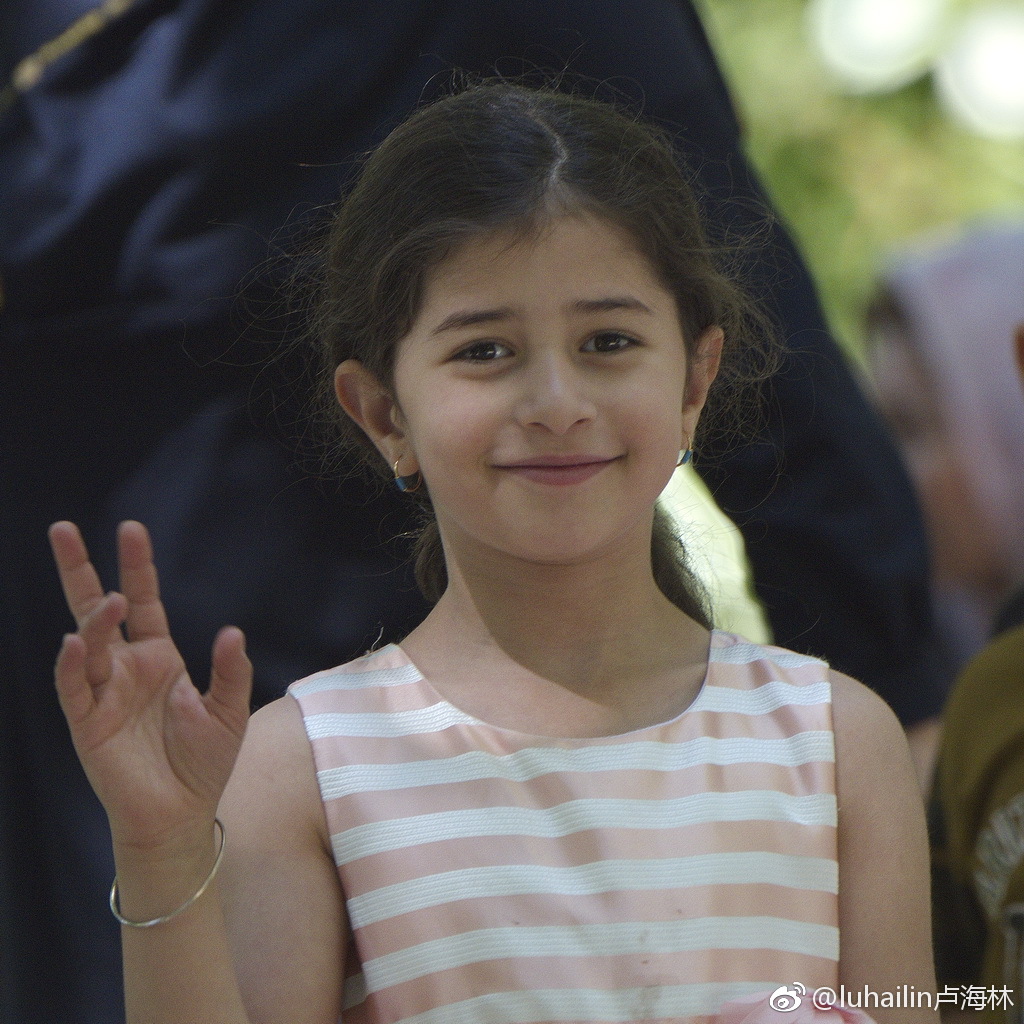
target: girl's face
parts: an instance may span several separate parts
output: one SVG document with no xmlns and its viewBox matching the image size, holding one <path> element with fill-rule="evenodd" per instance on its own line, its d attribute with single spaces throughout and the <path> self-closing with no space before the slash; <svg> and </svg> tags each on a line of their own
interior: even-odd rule
<svg viewBox="0 0 1024 1024">
<path fill-rule="evenodd" d="M 353 363 L 344 363 L 337 373 L 339 398 L 401 475 L 422 472 L 449 557 L 484 549 L 540 564 L 577 564 L 629 542 L 649 553 L 653 507 L 691 436 L 718 362 L 722 332 L 712 328 L 697 342 L 695 359 L 688 360 L 675 302 L 623 231 L 593 216 L 564 216 L 545 227 L 539 236 L 517 241 L 504 234 L 471 241 L 427 276 L 420 313 L 397 349 L 393 401 Z"/>
</svg>

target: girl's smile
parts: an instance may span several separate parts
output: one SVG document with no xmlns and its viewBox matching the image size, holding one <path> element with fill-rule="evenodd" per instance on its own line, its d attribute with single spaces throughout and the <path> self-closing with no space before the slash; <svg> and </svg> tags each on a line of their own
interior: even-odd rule
<svg viewBox="0 0 1024 1024">
<path fill-rule="evenodd" d="M 594 456 L 572 454 L 563 456 L 543 456 L 528 458 L 516 463 L 506 464 L 495 467 L 516 474 L 524 479 L 555 486 L 565 486 L 584 482 L 612 464 L 620 456 L 609 458 Z"/>
</svg>

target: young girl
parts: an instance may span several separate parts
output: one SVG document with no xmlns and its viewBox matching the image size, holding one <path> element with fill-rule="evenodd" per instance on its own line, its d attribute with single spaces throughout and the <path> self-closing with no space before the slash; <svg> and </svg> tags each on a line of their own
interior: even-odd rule
<svg viewBox="0 0 1024 1024">
<path fill-rule="evenodd" d="M 318 324 L 337 400 L 370 456 L 431 515 L 419 546 L 418 573 L 434 609 L 404 641 L 303 681 L 247 723 L 249 671 L 239 630 L 218 635 L 210 691 L 199 696 L 168 633 L 145 529 L 135 522 L 121 526 L 121 593 L 104 594 L 75 527 L 54 525 L 51 540 L 78 632 L 66 639 L 57 663 L 57 688 L 82 761 L 110 817 L 118 873 L 110 905 L 123 924 L 128 1019 L 139 1024 L 330 1024 L 345 1021 L 485 1022 L 739 1020 L 760 999 L 757 1020 L 810 1020 L 815 989 L 932 994 L 923 819 L 901 729 L 879 698 L 816 660 L 715 632 L 655 501 L 690 446 L 713 381 L 750 364 L 746 304 L 712 263 L 691 196 L 664 140 L 603 104 L 509 86 L 481 86 L 422 109 L 378 148 L 334 222 Z M 875 997 L 880 1024 L 924 1022 L 932 1013 Z"/>
</svg>

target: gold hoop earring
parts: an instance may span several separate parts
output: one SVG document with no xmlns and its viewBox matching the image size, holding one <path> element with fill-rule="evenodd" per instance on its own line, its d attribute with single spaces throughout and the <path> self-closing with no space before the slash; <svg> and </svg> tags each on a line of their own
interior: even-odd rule
<svg viewBox="0 0 1024 1024">
<path fill-rule="evenodd" d="M 418 472 L 404 476 L 400 476 L 398 472 L 398 466 L 401 460 L 401 455 L 395 462 L 393 466 L 393 470 L 395 485 L 400 492 L 405 493 L 413 493 L 420 489 L 422 482 L 422 475 Z"/>
</svg>

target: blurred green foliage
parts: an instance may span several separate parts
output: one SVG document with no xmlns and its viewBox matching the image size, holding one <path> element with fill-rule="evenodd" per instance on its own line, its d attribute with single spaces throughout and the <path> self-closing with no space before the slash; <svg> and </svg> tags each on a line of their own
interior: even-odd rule
<svg viewBox="0 0 1024 1024">
<path fill-rule="evenodd" d="M 959 126 L 940 108 L 928 76 L 893 93 L 869 96 L 844 95 L 816 54 L 806 26 L 806 0 L 699 0 L 699 8 L 731 87 L 747 136 L 748 150 L 781 213 L 793 231 L 815 275 L 836 334 L 855 358 L 863 354 L 862 312 L 873 291 L 876 272 L 887 253 L 921 234 L 960 225 L 974 218 L 1008 213 L 1024 215 L 1024 143 L 984 139 Z M 964 7 L 976 0 L 959 0 Z"/>
</svg>

